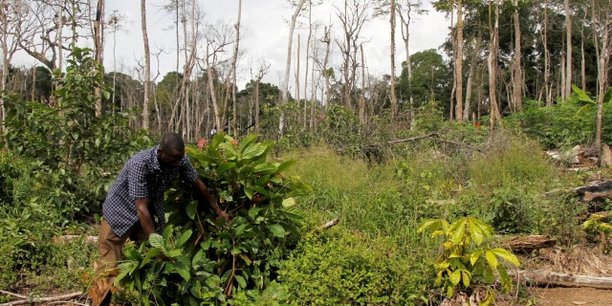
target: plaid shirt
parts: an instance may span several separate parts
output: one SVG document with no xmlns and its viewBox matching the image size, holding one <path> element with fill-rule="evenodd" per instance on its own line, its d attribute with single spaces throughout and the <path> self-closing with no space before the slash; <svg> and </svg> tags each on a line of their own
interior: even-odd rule
<svg viewBox="0 0 612 306">
<path fill-rule="evenodd" d="M 185 154 L 178 166 L 167 169 L 161 169 L 157 156 L 159 145 L 155 147 L 141 151 L 129 159 L 113 184 L 103 204 L 103 215 L 116 235 L 123 236 L 139 219 L 136 208 L 135 201 L 142 198 L 148 198 L 151 202 L 159 226 L 159 230 L 163 229 L 165 219 L 163 203 L 163 193 L 180 174 L 184 182 L 194 182 L 198 176 L 197 172 L 191 164 Z"/>
</svg>

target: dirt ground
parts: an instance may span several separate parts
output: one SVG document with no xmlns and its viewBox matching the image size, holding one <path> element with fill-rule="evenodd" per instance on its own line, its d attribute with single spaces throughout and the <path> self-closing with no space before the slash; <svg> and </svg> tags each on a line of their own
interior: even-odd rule
<svg viewBox="0 0 612 306">
<path fill-rule="evenodd" d="M 608 306 L 612 305 L 612 290 L 606 290 L 590 288 L 570 288 L 557 287 L 553 288 L 539 288 L 533 289 L 534 296 L 537 297 L 538 305 L 552 305 L 556 306 L 573 305 L 604 306 Z"/>
</svg>

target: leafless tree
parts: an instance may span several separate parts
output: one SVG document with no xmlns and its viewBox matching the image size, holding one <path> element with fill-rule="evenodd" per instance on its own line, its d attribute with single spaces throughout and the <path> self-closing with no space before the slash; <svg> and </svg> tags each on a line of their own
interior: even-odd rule
<svg viewBox="0 0 612 306">
<path fill-rule="evenodd" d="M 145 64 L 144 69 L 143 96 L 142 123 L 142 127 L 146 130 L 148 130 L 150 125 L 149 114 L 150 81 L 151 77 L 150 69 L 151 65 L 150 60 L 150 52 L 147 25 L 146 0 L 140 0 L 141 20 L 141 28 L 143 41 L 144 53 Z"/>
<path fill-rule="evenodd" d="M 342 56 L 343 66 L 342 71 L 343 75 L 342 94 L 343 103 L 347 108 L 352 108 L 352 96 L 355 84 L 357 69 L 359 65 L 358 52 L 362 43 L 360 35 L 362 29 L 368 18 L 366 3 L 362 0 L 345 0 L 342 8 L 336 8 L 336 15 L 342 26 L 343 32 L 343 40 L 336 40 Z"/>
</svg>

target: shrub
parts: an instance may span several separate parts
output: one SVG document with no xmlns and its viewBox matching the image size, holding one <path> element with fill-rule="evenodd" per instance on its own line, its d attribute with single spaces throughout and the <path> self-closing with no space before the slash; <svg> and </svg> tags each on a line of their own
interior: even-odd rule
<svg viewBox="0 0 612 306">
<path fill-rule="evenodd" d="M 290 259 L 285 262 L 279 272 L 281 284 L 287 288 L 292 299 L 291 305 L 401 305 L 414 304 L 419 301 L 424 294 L 423 266 L 419 266 L 419 261 L 393 251 L 393 246 L 386 241 L 368 240 L 342 230 L 334 230 L 330 232 L 309 234 L 301 243 Z"/>
<path fill-rule="evenodd" d="M 276 278 L 276 272 L 282 261 L 299 238 L 301 218 L 292 208 L 295 204 L 294 196 L 308 189 L 297 180 L 286 176 L 282 173 L 292 162 L 275 163 L 266 161 L 267 154 L 272 148 L 272 142 L 257 142 L 255 135 L 249 135 L 239 142 L 228 136 L 217 134 L 208 145 L 198 148 L 187 148 L 192 162 L 205 181 L 211 193 L 218 196 L 221 208 L 231 214 L 232 220 L 227 225 L 194 199 L 191 186 L 179 186 L 167 194 L 168 224 L 162 235 L 152 234 L 147 244 L 126 247 L 125 252 L 126 261 L 120 265 L 121 273 L 116 279 L 126 288 L 137 291 L 140 295 L 140 302 L 147 304 L 151 301 L 163 305 L 179 302 L 182 306 L 226 302 L 238 291 L 254 291 L 253 296 L 262 291 Z"/>
<path fill-rule="evenodd" d="M 493 229 L 487 223 L 472 217 L 463 217 L 449 224 L 445 219 L 430 220 L 423 223 L 419 228 L 419 232 L 431 232 L 431 238 L 442 237 L 440 252 L 434 263 L 436 274 L 435 284 L 441 287 L 443 294 L 450 298 L 459 292 L 466 292 L 469 296 L 479 283 L 495 284 L 497 275 L 505 293 L 511 289 L 512 281 L 500 259 L 502 259 L 515 266 L 519 266 L 520 262 L 511 252 L 501 248 L 493 248 L 489 246 L 493 236 Z M 489 305 L 495 300 L 493 292 L 489 292 L 484 304 Z"/>
</svg>

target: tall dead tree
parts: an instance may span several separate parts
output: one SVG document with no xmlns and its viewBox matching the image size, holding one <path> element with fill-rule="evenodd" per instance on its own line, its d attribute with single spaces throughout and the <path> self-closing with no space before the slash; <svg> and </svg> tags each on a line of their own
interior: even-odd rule
<svg viewBox="0 0 612 306">
<path fill-rule="evenodd" d="M 100 65 L 100 67 L 104 67 L 103 65 L 104 45 L 104 34 L 105 14 L 104 16 L 105 8 L 105 0 L 98 0 L 96 10 L 95 18 L 93 22 L 93 31 L 94 45 L 95 53 L 94 58 Z M 100 117 L 102 114 L 102 88 L 95 88 L 95 94 L 97 98 L 95 104 L 95 113 L 96 117 Z M 61 29 L 63 26 L 58 27 Z"/>
<path fill-rule="evenodd" d="M 572 22 L 570 4 L 570 0 L 564 0 L 565 18 L 566 42 L 565 40 L 566 48 L 566 52 L 565 63 L 566 65 L 565 70 L 564 89 L 565 89 L 562 95 L 563 98 L 567 98 L 571 94 L 572 76 Z"/>
<path fill-rule="evenodd" d="M 546 106 L 552 106 L 552 88 L 550 66 L 551 68 L 550 59 L 550 52 L 548 48 L 548 11 L 549 9 L 548 4 L 548 0 L 543 0 L 543 27 L 542 36 L 544 55 L 544 84 L 543 88 L 546 102 Z"/>
<path fill-rule="evenodd" d="M 454 83 L 456 103 L 455 104 L 455 117 L 458 122 L 463 120 L 462 112 L 463 114 L 463 26 L 463 4 L 462 0 L 456 0 L 457 12 L 456 10 L 457 20 L 455 28 L 455 33 L 454 37 L 456 42 L 455 44 L 454 57 Z"/>
<path fill-rule="evenodd" d="M 237 122 L 237 100 L 236 96 L 237 72 L 237 63 L 239 50 L 240 34 L 241 11 L 242 5 L 242 0 L 238 0 L 238 12 L 237 21 L 234 26 L 236 37 L 234 44 L 234 49 L 232 61 L 232 77 L 233 81 L 232 96 L 232 124 L 233 134 L 237 136 L 238 135 Z"/>
<path fill-rule="evenodd" d="M 522 50 L 521 38 L 519 0 L 512 0 L 513 12 L 512 16 L 514 29 L 514 54 L 512 64 L 512 103 L 515 112 L 520 112 L 522 109 L 522 89 L 524 85 L 523 82 L 522 55 L 521 48 Z"/>
<path fill-rule="evenodd" d="M 336 42 L 341 52 L 343 63 L 342 103 L 348 108 L 353 108 L 352 96 L 355 84 L 357 73 L 357 69 L 359 65 L 358 52 L 362 43 L 360 40 L 360 34 L 363 27 L 368 18 L 366 6 L 365 2 L 361 0 L 345 0 L 342 9 L 336 8 L 336 15 L 342 25 L 343 33 L 343 40 Z"/>
<path fill-rule="evenodd" d="M 142 124 L 143 129 L 148 130 L 150 125 L 149 112 L 149 105 L 150 77 L 150 54 L 148 34 L 147 27 L 146 0 L 140 0 L 141 20 L 141 28 L 143 41 L 145 62 L 144 73 L 143 92 Z"/>
<path fill-rule="evenodd" d="M 489 88 L 490 118 L 490 129 L 493 130 L 496 124 L 500 123 L 501 117 L 499 110 L 496 93 L 497 89 L 497 57 L 499 46 L 499 0 L 489 0 L 489 29 L 490 35 L 489 54 L 488 58 Z"/>
<path fill-rule="evenodd" d="M 305 4 L 306 0 L 299 0 L 299 2 L 295 5 L 293 14 L 291 18 L 290 25 L 288 41 L 287 54 L 285 70 L 284 78 L 281 90 L 281 105 L 285 105 L 288 101 L 288 88 L 290 73 L 292 52 L 293 38 L 296 23 L 300 12 Z M 283 136 L 284 124 L 284 111 L 281 110 L 279 121 L 279 136 Z"/>
<path fill-rule="evenodd" d="M 612 39 L 610 39 L 610 32 L 612 32 L 612 16 L 609 14 L 612 9 L 612 1 L 608 0 L 591 0 L 591 10 L 592 20 L 595 31 L 593 37 L 598 61 L 597 64 L 597 100 L 596 123 L 596 131 L 595 144 L 599 153 L 599 164 L 601 167 L 601 157 L 603 154 L 602 134 L 603 130 L 603 102 L 610 103 L 612 102 L 603 100 L 607 97 L 606 93 L 609 89 L 610 53 L 612 52 Z"/>
<path fill-rule="evenodd" d="M 394 120 L 398 112 L 398 107 L 396 89 L 395 64 L 395 40 L 396 18 L 396 5 L 395 0 L 390 0 L 389 6 L 390 24 L 390 58 L 391 70 L 390 91 L 391 113 L 391 119 Z"/>
</svg>

